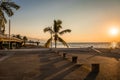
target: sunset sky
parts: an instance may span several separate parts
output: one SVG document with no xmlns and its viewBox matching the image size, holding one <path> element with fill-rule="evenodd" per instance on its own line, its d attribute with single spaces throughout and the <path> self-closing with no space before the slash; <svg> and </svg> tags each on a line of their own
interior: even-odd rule
<svg viewBox="0 0 120 80">
<path fill-rule="evenodd" d="M 16 2 L 16 4 L 20 5 L 22 7 L 17 11 L 15 11 L 15 15 L 11 17 L 11 33 L 14 34 L 19 34 L 27 36 L 34 38 L 37 38 L 43 40 L 49 39 L 47 38 L 51 36 L 47 33 L 44 33 L 43 30 L 44 28 L 49 26 L 53 26 L 53 20 L 56 19 L 56 20 L 59 19 L 63 21 L 63 29 L 70 29 L 73 31 L 69 34 L 64 34 L 66 35 L 62 36 L 67 42 L 99 42 L 116 41 L 120 41 L 120 31 L 119 33 L 120 25 L 120 0 L 12 0 Z M 118 29 L 118 33 L 116 35 L 112 35 L 110 32 L 111 27 L 112 28 L 116 28 Z M 8 23 L 6 26 L 6 33 L 8 33 Z"/>
</svg>

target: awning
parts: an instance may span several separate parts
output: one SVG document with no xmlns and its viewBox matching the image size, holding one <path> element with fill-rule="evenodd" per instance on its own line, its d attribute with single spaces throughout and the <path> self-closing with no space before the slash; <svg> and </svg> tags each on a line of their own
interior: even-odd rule
<svg viewBox="0 0 120 80">
<path fill-rule="evenodd" d="M 23 42 L 23 40 L 13 37 L 10 37 L 10 38 L 6 36 L 2 35 L 0 35 L 0 42 Z"/>
</svg>

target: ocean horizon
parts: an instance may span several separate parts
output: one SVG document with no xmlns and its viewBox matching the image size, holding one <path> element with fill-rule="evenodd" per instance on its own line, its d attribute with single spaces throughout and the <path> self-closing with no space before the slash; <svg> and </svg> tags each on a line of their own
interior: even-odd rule
<svg viewBox="0 0 120 80">
<path fill-rule="evenodd" d="M 69 48 L 87 48 L 93 46 L 91 47 L 98 48 L 107 48 L 118 47 L 118 46 L 117 42 L 68 42 Z M 61 43 L 57 43 L 57 48 L 68 48 L 65 46 Z M 40 43 L 40 45 L 44 45 L 46 43 Z M 52 47 L 54 47 L 54 43 L 53 42 Z"/>
</svg>

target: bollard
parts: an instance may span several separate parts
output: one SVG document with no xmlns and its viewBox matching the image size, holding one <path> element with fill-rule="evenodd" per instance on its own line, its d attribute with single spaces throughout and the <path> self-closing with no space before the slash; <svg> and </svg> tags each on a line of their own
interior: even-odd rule
<svg viewBox="0 0 120 80">
<path fill-rule="evenodd" d="M 72 56 L 72 61 L 73 63 L 77 63 L 77 58 L 79 57 L 75 56 Z"/>
<path fill-rule="evenodd" d="M 99 66 L 101 65 L 97 64 L 92 64 L 92 72 L 98 73 L 99 71 Z"/>
<path fill-rule="evenodd" d="M 63 58 L 66 58 L 66 54 L 68 53 L 63 53 Z"/>
</svg>

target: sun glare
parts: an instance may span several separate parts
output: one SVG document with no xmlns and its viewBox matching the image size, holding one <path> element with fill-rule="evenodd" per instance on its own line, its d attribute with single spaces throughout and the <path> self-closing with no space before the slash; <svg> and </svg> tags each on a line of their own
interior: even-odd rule
<svg viewBox="0 0 120 80">
<path fill-rule="evenodd" d="M 109 31 L 110 35 L 114 36 L 118 35 L 119 31 L 120 30 L 116 27 L 112 27 L 112 29 L 111 27 Z"/>
</svg>

